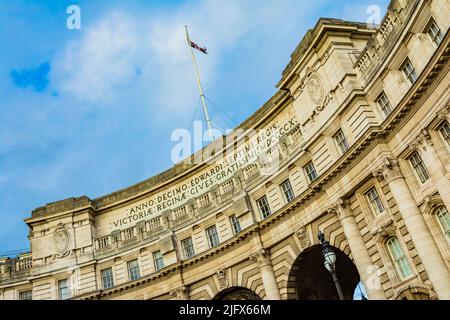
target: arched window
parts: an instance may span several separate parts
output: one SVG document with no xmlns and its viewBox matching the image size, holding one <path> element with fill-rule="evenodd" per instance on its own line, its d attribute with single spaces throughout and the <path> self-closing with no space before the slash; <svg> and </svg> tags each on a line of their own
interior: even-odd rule
<svg viewBox="0 0 450 320">
<path fill-rule="evenodd" d="M 438 219 L 444 232 L 444 233 L 450 241 L 450 215 L 446 207 L 442 206 L 436 210 L 436 216 Z"/>
<path fill-rule="evenodd" d="M 386 243 L 398 274 L 402 280 L 403 279 L 409 277 L 412 273 L 409 263 L 397 237 L 391 237 Z"/>
</svg>

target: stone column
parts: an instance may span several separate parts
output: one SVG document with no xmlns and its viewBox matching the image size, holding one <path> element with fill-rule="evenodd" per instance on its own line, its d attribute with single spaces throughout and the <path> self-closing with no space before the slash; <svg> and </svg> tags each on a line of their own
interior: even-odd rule
<svg viewBox="0 0 450 320">
<path fill-rule="evenodd" d="M 387 298 L 385 293 L 382 287 L 370 256 L 360 231 L 357 225 L 356 220 L 350 207 L 348 199 L 339 199 L 338 204 L 327 211 L 336 214 L 339 218 L 346 238 L 353 256 L 353 259 L 370 300 L 386 300 Z"/>
<path fill-rule="evenodd" d="M 439 158 L 438 154 L 427 130 L 423 129 L 421 133 L 410 146 L 410 148 L 418 153 L 422 159 L 429 173 L 431 178 L 437 189 L 444 203 L 448 210 L 450 210 L 450 180 L 447 175 L 447 171 Z"/>
<path fill-rule="evenodd" d="M 183 285 L 170 291 L 170 295 L 177 298 L 177 300 L 189 300 L 188 288 L 187 287 Z"/>
<path fill-rule="evenodd" d="M 260 249 L 257 253 L 250 255 L 250 260 L 258 263 L 262 278 L 267 300 L 281 300 L 281 298 L 273 269 L 270 258 L 270 255 L 268 251 L 264 249 Z"/>
<path fill-rule="evenodd" d="M 439 299 L 446 300 L 450 300 L 450 273 L 446 264 L 443 259 L 422 215 L 400 170 L 397 160 L 386 158 L 382 166 L 374 172 L 374 176 L 380 179 L 385 179 L 396 202 L 400 212 L 414 244 L 426 270 L 435 291 Z"/>
</svg>

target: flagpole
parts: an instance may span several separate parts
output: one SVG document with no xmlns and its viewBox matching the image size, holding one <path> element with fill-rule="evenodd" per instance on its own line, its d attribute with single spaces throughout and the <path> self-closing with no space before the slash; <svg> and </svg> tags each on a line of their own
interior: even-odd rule
<svg viewBox="0 0 450 320">
<path fill-rule="evenodd" d="M 202 100 L 204 114 L 206 119 L 209 133 L 212 142 L 214 141 L 214 137 L 212 133 L 212 130 L 211 121 L 209 117 L 207 107 L 203 90 L 197 65 L 194 52 L 192 47 L 190 43 L 190 40 L 187 26 L 185 26 L 186 30 L 186 35 L 188 46 L 190 49 L 191 55 L 196 74 L 198 87 L 200 92 L 201 102 Z"/>
</svg>

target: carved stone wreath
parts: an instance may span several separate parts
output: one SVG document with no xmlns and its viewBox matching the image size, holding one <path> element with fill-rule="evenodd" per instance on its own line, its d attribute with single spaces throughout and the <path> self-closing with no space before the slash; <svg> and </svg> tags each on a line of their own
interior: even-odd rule
<svg viewBox="0 0 450 320">
<path fill-rule="evenodd" d="M 70 253 L 69 247 L 70 243 L 70 236 L 68 230 L 61 224 L 60 224 L 53 234 L 53 245 L 55 253 L 55 258 L 59 258 L 60 259 L 68 256 Z"/>
<path fill-rule="evenodd" d="M 318 74 L 314 73 L 309 77 L 309 79 L 307 85 L 309 94 L 313 102 L 319 105 L 321 104 L 324 98 L 324 90 L 322 82 Z"/>
</svg>

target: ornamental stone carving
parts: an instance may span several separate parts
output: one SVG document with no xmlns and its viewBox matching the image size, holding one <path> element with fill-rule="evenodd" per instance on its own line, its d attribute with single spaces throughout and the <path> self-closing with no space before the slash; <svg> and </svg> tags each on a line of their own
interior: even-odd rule
<svg viewBox="0 0 450 320">
<path fill-rule="evenodd" d="M 217 271 L 216 274 L 219 284 L 219 286 L 221 290 L 229 288 L 229 283 L 227 275 L 225 269 L 221 269 Z"/>
<path fill-rule="evenodd" d="M 188 288 L 184 285 L 177 288 L 173 289 L 169 292 L 170 296 L 176 297 L 179 300 L 186 300 L 187 298 L 188 292 Z"/>
<path fill-rule="evenodd" d="M 53 235 L 53 246 L 55 253 L 53 258 L 60 259 L 67 257 L 70 253 L 70 236 L 68 231 L 66 227 L 61 223 L 60 223 L 55 231 Z"/>
<path fill-rule="evenodd" d="M 383 163 L 377 170 L 373 171 L 373 176 L 379 180 L 380 181 L 384 179 L 388 183 L 393 180 L 399 178 L 403 177 L 399 165 L 398 160 L 396 159 L 386 157 L 383 161 Z"/>
<path fill-rule="evenodd" d="M 270 258 L 270 254 L 268 250 L 264 249 L 260 249 L 249 257 L 251 261 L 256 262 L 260 267 L 271 263 Z"/>
<path fill-rule="evenodd" d="M 409 144 L 409 148 L 414 151 L 422 151 L 420 150 L 426 151 L 428 147 L 432 147 L 433 145 L 430 134 L 429 134 L 428 130 L 424 129 L 422 129 L 420 134 Z"/>
<path fill-rule="evenodd" d="M 311 242 L 310 238 L 308 234 L 305 225 L 295 232 L 296 235 L 299 240 L 301 248 L 299 249 L 303 250 L 311 246 Z"/>
<path fill-rule="evenodd" d="M 309 78 L 308 83 L 307 85 L 309 94 L 313 102 L 319 105 L 320 104 L 322 103 L 324 96 L 324 90 L 321 79 L 318 75 L 317 73 L 313 73 Z"/>
</svg>

